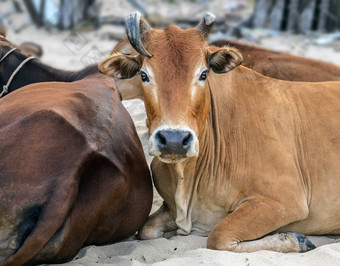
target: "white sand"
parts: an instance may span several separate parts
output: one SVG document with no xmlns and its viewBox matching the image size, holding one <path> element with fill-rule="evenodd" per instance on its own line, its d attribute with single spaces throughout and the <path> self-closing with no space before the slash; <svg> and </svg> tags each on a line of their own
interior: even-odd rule
<svg viewBox="0 0 340 266">
<path fill-rule="evenodd" d="M 109 264 L 118 265 L 142 265 L 146 264 L 165 265 L 227 265 L 235 266 L 240 265 L 244 266 L 249 265 L 287 265 L 291 266 L 312 265 L 320 266 L 327 265 L 340 265 L 340 243 L 320 247 L 307 253 L 293 253 L 287 254 L 268 251 L 263 251 L 251 253 L 235 253 L 224 251 L 216 251 L 205 249 L 206 238 L 192 235 L 187 236 L 175 236 L 170 239 L 160 238 L 162 239 L 139 241 L 128 241 L 102 247 L 87 247 L 81 250 L 75 259 L 66 265 L 105 265 Z"/>
<path fill-rule="evenodd" d="M 310 237 L 320 247 L 307 253 L 299 254 L 295 253 L 285 254 L 266 251 L 240 254 L 235 253 L 209 250 L 205 248 L 207 238 L 191 235 L 189 236 L 175 236 L 169 239 L 162 238 L 156 240 L 144 241 L 132 240 L 101 247 L 92 246 L 82 249 L 74 260 L 64 265 L 140 265 L 152 263 L 163 265 L 234 265 L 290 265 L 314 265 L 318 266 L 329 265 L 340 265 L 340 242 L 340 238 L 336 239 L 329 237 Z M 8 31 L 8 38 L 15 43 L 20 43 L 24 41 L 33 41 L 42 45 L 44 50 L 43 62 L 60 68 L 71 70 L 76 70 L 84 67 L 84 58 L 90 58 L 91 52 L 95 52 L 94 58 L 100 59 L 109 53 L 115 43 L 111 40 L 105 39 L 105 34 L 111 30 L 110 26 L 105 26 L 98 31 L 81 33 L 80 38 L 86 38 L 84 44 L 78 47 L 68 43 L 70 33 L 66 32 L 50 34 L 43 30 L 38 30 L 31 25 L 21 33 L 15 33 L 12 27 Z M 320 59 L 334 63 L 340 62 L 340 52 L 332 47 L 322 47 L 311 45 L 304 45 L 304 37 L 298 36 L 275 37 L 265 38 L 260 42 L 263 46 L 282 51 L 290 51 L 298 55 Z M 147 153 L 148 132 L 145 123 L 145 110 L 143 104 L 140 100 L 124 101 L 125 106 L 133 118 L 144 148 L 149 164 L 152 158 Z M 155 193 L 152 213 L 161 205 L 162 201 L 159 195 Z"/>
</svg>

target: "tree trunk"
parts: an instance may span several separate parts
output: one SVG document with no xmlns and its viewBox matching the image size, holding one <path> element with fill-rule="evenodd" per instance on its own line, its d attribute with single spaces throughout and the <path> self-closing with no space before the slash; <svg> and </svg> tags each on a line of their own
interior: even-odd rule
<svg viewBox="0 0 340 266">
<path fill-rule="evenodd" d="M 270 14 L 269 21 L 269 28 L 273 29 L 278 31 L 281 30 L 282 22 L 284 11 L 285 5 L 285 1 L 281 0 L 277 0 L 274 2 L 276 2 Z"/>
<path fill-rule="evenodd" d="M 263 28 L 267 26 L 267 18 L 273 4 L 273 1 L 271 0 L 257 0 L 255 6 L 255 8 L 253 20 L 253 26 L 257 28 Z"/>
<path fill-rule="evenodd" d="M 323 32 L 327 30 L 326 25 L 327 19 L 329 15 L 329 12 L 330 0 L 322 0 L 320 4 L 320 15 L 318 21 L 318 31 L 319 31 Z"/>
<path fill-rule="evenodd" d="M 87 12 L 88 8 L 95 4 L 95 0 L 61 0 L 60 11 L 60 18 L 59 25 L 61 29 L 71 29 L 76 25 L 83 20 L 87 18 Z"/>
<path fill-rule="evenodd" d="M 289 9 L 288 18 L 287 30 L 291 32 L 295 31 L 297 28 L 297 24 L 299 15 L 298 12 L 299 4 L 299 0 L 290 0 L 290 3 L 288 9 Z"/>
<path fill-rule="evenodd" d="M 299 32 L 306 33 L 312 30 L 313 24 L 314 15 L 315 11 L 316 5 L 317 0 L 305 0 L 303 3 L 303 9 L 301 15 L 299 19 L 298 30 Z"/>
<path fill-rule="evenodd" d="M 253 27 L 266 28 L 277 30 L 286 30 L 292 32 L 306 33 L 312 30 L 316 30 L 322 32 L 339 30 L 340 26 L 340 1 L 336 0 L 256 0 L 253 14 L 251 17 L 251 24 Z"/>
</svg>

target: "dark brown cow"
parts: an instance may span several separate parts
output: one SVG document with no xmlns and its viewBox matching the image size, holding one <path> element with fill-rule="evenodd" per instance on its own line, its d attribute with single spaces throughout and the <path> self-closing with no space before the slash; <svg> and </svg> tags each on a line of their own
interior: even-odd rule
<svg viewBox="0 0 340 266">
<path fill-rule="evenodd" d="M 155 156 L 151 166 L 155 186 L 165 202 L 150 218 L 139 232 L 141 239 L 159 238 L 171 230 L 186 236 L 191 233 L 208 236 L 207 248 L 243 252 L 249 252 L 263 249 L 284 252 L 306 251 L 316 247 L 303 234 L 340 234 L 340 82 L 292 82 L 268 78 L 240 65 L 243 58 L 236 48 L 209 46 L 205 40 L 215 20 L 213 15 L 207 14 L 198 28 L 183 30 L 173 24 L 162 30 L 152 29 L 138 13 L 127 16 L 127 31 L 131 43 L 139 54 L 135 55 L 113 54 L 101 63 L 101 71 L 122 78 L 129 78 L 140 73 L 144 94 L 144 99 L 149 125 L 149 154 Z"/>
<path fill-rule="evenodd" d="M 151 179 L 141 144 L 131 119 L 121 103 L 111 78 L 98 74 L 79 81 L 69 83 L 55 82 L 32 84 L 14 92 L 0 100 L 0 148 L 2 156 L 0 162 L 0 258 L 2 266 L 25 265 L 44 263 L 58 263 L 70 260 L 83 246 L 108 244 L 121 240 L 135 233 L 145 222 L 151 209 L 152 199 L 152 188 Z"/>
<path fill-rule="evenodd" d="M 330 63 L 292 55 L 287 53 L 279 52 L 274 51 L 251 45 L 244 44 L 236 41 L 219 40 L 210 44 L 218 47 L 229 46 L 237 48 L 242 53 L 243 59 L 242 65 L 266 76 L 278 79 L 293 81 L 306 81 L 310 82 L 331 81 L 340 81 L 340 67 Z"/>
</svg>

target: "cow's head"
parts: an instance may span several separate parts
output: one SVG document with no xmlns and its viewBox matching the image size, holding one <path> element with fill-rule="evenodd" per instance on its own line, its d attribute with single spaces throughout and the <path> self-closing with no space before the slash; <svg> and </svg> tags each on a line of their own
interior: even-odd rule
<svg viewBox="0 0 340 266">
<path fill-rule="evenodd" d="M 138 13 L 133 13 L 126 18 L 127 35 L 132 46 L 139 53 L 135 56 L 116 52 L 112 54 L 100 64 L 100 68 L 102 72 L 121 79 L 129 79 L 138 75 L 143 88 L 145 105 L 149 123 L 149 153 L 167 163 L 175 163 L 198 155 L 199 149 L 199 137 L 202 131 L 210 109 L 209 75 L 213 72 L 219 74 L 226 73 L 242 63 L 242 58 L 237 50 L 229 47 L 217 48 L 209 47 L 206 40 L 210 30 L 215 22 L 215 17 L 209 13 L 205 15 L 204 19 L 197 28 L 183 30 L 176 26 L 172 25 L 163 30 L 152 29 Z"/>
</svg>

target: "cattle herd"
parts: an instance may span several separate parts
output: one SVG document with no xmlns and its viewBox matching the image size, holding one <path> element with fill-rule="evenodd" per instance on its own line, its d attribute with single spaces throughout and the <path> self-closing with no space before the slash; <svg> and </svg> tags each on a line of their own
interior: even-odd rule
<svg viewBox="0 0 340 266">
<path fill-rule="evenodd" d="M 59 263 L 71 260 L 83 246 L 110 244 L 127 238 L 137 232 L 140 240 L 158 238 L 170 232 L 182 235 L 197 234 L 208 237 L 207 248 L 237 252 L 251 252 L 259 250 L 269 250 L 281 252 L 305 252 L 316 247 L 305 235 L 340 234 L 340 85 L 340 67 L 323 62 L 294 56 L 226 40 L 207 44 L 209 32 L 215 23 L 214 15 L 207 13 L 197 27 L 184 30 L 172 24 L 163 30 L 153 29 L 138 12 L 126 16 L 126 35 L 103 62 L 76 72 L 63 71 L 45 65 L 19 50 L 1 34 L 0 41 L 0 134 L 0 265 L 33 265 L 43 263 Z M 144 99 L 149 131 L 149 154 L 154 156 L 151 166 L 151 174 L 132 120 L 120 101 L 135 98 Z M 159 210 L 149 216 L 153 197 L 151 179 L 164 201 Z"/>
</svg>

